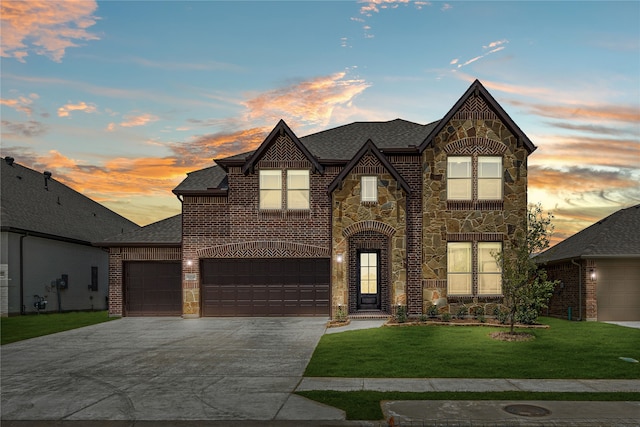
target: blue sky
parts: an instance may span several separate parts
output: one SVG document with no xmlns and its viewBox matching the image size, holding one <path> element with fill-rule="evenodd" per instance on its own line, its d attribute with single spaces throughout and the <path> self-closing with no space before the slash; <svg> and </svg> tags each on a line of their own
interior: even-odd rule
<svg viewBox="0 0 640 427">
<path fill-rule="evenodd" d="M 214 165 L 213 159 L 254 149 L 282 117 L 298 136 L 357 121 L 383 121 L 399 118 L 425 124 L 442 118 L 477 77 L 539 148 L 530 158 L 530 202 L 540 202 L 556 216 L 556 240 L 568 236 L 618 209 L 640 203 L 640 2 L 566 2 L 280 1 L 233 2 L 107 1 L 34 1 L 2 1 L 1 60 L 2 156 L 14 156 L 17 162 L 37 170 L 51 170 L 55 178 L 142 225 L 179 213 L 181 204 L 170 191 L 191 171 Z"/>
</svg>

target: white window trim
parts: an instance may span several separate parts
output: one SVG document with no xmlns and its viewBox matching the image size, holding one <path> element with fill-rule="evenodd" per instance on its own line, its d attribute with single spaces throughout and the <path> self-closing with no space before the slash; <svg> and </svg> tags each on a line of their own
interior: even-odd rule
<svg viewBox="0 0 640 427">
<path fill-rule="evenodd" d="M 310 171 L 307 169 L 287 169 L 286 172 L 287 178 L 286 182 L 287 202 L 287 210 L 305 211 L 310 209 L 311 199 L 311 193 L 310 188 L 311 184 L 310 179 Z M 290 172 L 306 172 L 307 182 L 306 188 L 291 188 L 290 177 Z M 306 199 L 307 203 L 307 207 L 290 207 L 291 205 L 290 195 L 291 195 L 293 191 L 306 191 L 307 195 Z"/>
<path fill-rule="evenodd" d="M 370 203 L 378 203 L 378 176 L 361 176 L 361 202 Z M 365 184 L 366 181 L 369 184 Z M 373 182 L 376 185 L 372 185 Z"/>
</svg>

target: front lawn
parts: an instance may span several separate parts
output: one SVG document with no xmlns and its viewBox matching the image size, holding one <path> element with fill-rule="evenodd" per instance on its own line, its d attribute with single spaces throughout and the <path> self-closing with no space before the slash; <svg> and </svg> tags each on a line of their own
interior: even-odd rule
<svg viewBox="0 0 640 427">
<path fill-rule="evenodd" d="M 523 342 L 507 342 L 490 339 L 489 334 L 502 329 L 494 327 L 433 326 L 429 325 L 386 327 L 324 335 L 320 341 L 305 372 L 305 376 L 326 377 L 467 378 L 636 379 L 640 378 L 640 363 L 630 363 L 619 359 L 623 357 L 640 360 L 640 330 L 596 322 L 578 322 L 549 318 L 540 318 L 541 322 L 550 325 L 550 329 L 532 329 L 526 330 L 536 336 L 534 340 Z"/>
<path fill-rule="evenodd" d="M 31 338 L 83 327 L 116 319 L 108 317 L 107 311 L 95 311 L 91 312 L 75 312 L 27 315 L 12 317 L 0 318 L 0 330 L 1 338 L 0 342 L 2 345 Z"/>
</svg>

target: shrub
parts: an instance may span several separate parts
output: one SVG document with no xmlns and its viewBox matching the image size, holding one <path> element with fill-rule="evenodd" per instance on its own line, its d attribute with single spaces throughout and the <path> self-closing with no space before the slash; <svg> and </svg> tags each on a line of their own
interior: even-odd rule
<svg viewBox="0 0 640 427">
<path fill-rule="evenodd" d="M 463 304 L 459 306 L 456 313 L 456 317 L 459 319 L 463 319 L 468 313 L 468 307 L 465 305 Z"/>
<path fill-rule="evenodd" d="M 447 312 L 444 312 L 441 317 L 443 322 L 449 322 L 451 319 L 451 314 Z"/>
<path fill-rule="evenodd" d="M 438 308 L 435 304 L 428 307 L 430 308 L 427 309 L 427 313 L 429 317 L 436 317 L 438 314 Z"/>
<path fill-rule="evenodd" d="M 397 306 L 396 315 L 396 321 L 399 323 L 405 323 L 407 319 L 407 310 L 406 306 L 399 305 Z"/>
</svg>

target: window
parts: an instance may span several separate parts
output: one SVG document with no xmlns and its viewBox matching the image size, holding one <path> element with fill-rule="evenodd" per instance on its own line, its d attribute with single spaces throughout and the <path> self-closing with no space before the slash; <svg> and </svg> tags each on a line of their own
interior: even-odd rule
<svg viewBox="0 0 640 427">
<path fill-rule="evenodd" d="M 502 158 L 497 156 L 480 156 L 476 157 L 468 156 L 452 156 L 447 158 L 447 196 L 448 200 L 501 200 L 503 196 L 502 191 Z M 473 173 L 475 169 L 478 173 Z"/>
<path fill-rule="evenodd" d="M 478 200 L 498 200 L 502 199 L 502 157 L 478 157 Z"/>
<path fill-rule="evenodd" d="M 362 176 L 361 179 L 361 202 L 378 202 L 377 187 L 377 176 Z"/>
<path fill-rule="evenodd" d="M 260 205 L 260 209 L 281 209 L 282 205 L 282 174 L 280 170 L 260 170 L 259 173 L 260 197 L 259 203 Z"/>
<path fill-rule="evenodd" d="M 448 179 L 447 184 L 447 196 L 449 200 L 470 200 L 472 197 L 472 158 L 469 156 L 459 156 L 455 157 L 448 157 L 447 174 Z"/>
<path fill-rule="evenodd" d="M 91 269 L 91 282 L 89 286 L 89 290 L 95 292 L 99 291 L 98 290 L 98 267 L 96 266 L 92 266 Z"/>
<path fill-rule="evenodd" d="M 448 294 L 453 295 L 470 295 L 472 292 L 472 244 L 469 242 L 457 242 L 455 243 L 448 243 L 447 250 L 447 267 L 448 275 L 447 279 L 448 287 Z"/>
<path fill-rule="evenodd" d="M 309 209 L 310 205 L 309 188 L 309 170 L 287 170 L 287 209 Z"/>
<path fill-rule="evenodd" d="M 501 269 L 493 256 L 502 250 L 502 242 L 478 242 L 476 246 L 469 242 L 450 242 L 447 246 L 447 283 L 449 295 L 501 295 L 502 291 L 501 286 L 502 274 Z M 474 293 L 474 280 L 477 285 L 477 291 Z"/>
<path fill-rule="evenodd" d="M 478 294 L 491 295 L 498 295 L 502 293 L 501 286 L 501 269 L 494 257 L 494 255 L 502 251 L 502 244 L 498 242 L 480 242 L 478 245 Z"/>
</svg>

